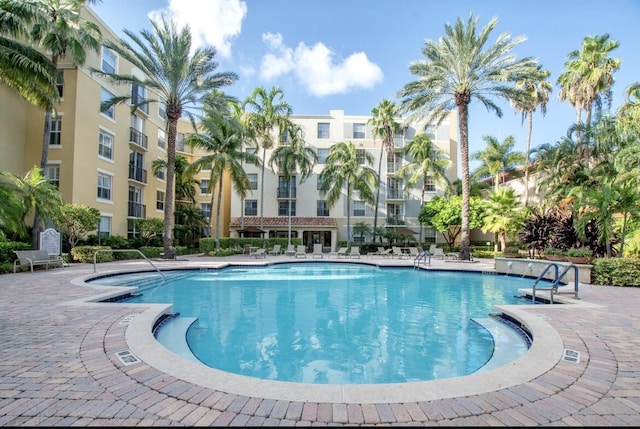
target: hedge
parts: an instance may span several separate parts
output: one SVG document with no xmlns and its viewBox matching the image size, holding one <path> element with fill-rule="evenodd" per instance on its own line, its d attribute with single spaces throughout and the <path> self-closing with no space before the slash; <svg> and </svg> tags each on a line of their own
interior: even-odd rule
<svg viewBox="0 0 640 429">
<path fill-rule="evenodd" d="M 593 260 L 592 264 L 591 277 L 592 284 L 601 285 L 626 286 L 640 286 L 640 259 L 634 258 L 600 258 Z"/>
</svg>

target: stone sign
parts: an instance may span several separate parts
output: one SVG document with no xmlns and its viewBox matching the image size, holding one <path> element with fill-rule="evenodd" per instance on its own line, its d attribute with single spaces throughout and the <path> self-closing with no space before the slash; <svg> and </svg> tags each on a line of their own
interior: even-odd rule
<svg viewBox="0 0 640 429">
<path fill-rule="evenodd" d="M 40 233 L 40 250 L 47 251 L 49 255 L 61 255 L 61 234 L 53 228 L 49 228 Z"/>
</svg>

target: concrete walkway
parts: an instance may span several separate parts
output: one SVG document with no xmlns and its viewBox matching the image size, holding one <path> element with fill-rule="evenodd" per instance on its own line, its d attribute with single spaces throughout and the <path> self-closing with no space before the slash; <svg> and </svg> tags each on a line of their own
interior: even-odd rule
<svg viewBox="0 0 640 429">
<path fill-rule="evenodd" d="M 534 337 L 531 349 L 513 363 L 479 374 L 433 382 L 401 384 L 359 388 L 347 385 L 339 387 L 339 397 L 324 397 L 326 391 L 301 393 L 286 383 L 261 385 L 252 379 L 243 380 L 183 359 L 158 346 L 149 330 L 164 306 L 89 302 L 115 293 L 113 287 L 87 285 L 83 281 L 94 274 L 94 264 L 76 264 L 64 268 L 0 275 L 0 426 L 363 426 L 378 425 L 509 426 L 640 426 L 640 337 L 636 332 L 640 322 L 640 289 L 590 285 L 581 285 L 580 300 L 564 298 L 566 305 L 504 306 L 499 309 L 522 320 Z M 260 264 L 278 261 L 317 262 L 321 260 L 269 256 L 259 260 L 243 255 L 225 258 L 194 256 L 177 261 L 153 261 L 162 269 L 223 266 L 231 263 Z M 434 260 L 428 269 L 493 271 L 493 259 L 468 263 Z M 97 265 L 98 275 L 119 270 L 149 270 L 146 261 L 125 261 Z M 414 261 L 363 257 L 355 262 L 411 266 Z"/>
</svg>

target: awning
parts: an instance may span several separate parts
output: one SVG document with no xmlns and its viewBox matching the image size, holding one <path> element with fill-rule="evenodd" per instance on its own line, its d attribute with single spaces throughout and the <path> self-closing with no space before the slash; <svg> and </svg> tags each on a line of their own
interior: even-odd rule
<svg viewBox="0 0 640 429">
<path fill-rule="evenodd" d="M 258 227 L 252 226 L 248 226 L 244 228 L 237 231 L 239 233 L 258 233 L 263 234 L 266 232 L 264 231 Z"/>
</svg>

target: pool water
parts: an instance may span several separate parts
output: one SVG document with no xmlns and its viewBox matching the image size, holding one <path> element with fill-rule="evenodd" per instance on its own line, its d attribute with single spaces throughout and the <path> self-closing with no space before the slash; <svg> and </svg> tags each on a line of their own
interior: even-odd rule
<svg viewBox="0 0 640 429">
<path fill-rule="evenodd" d="M 317 384 L 367 384 L 424 381 L 467 375 L 479 370 L 493 357 L 495 341 L 490 332 L 474 319 L 488 317 L 498 304 L 523 304 L 517 289 L 531 287 L 531 279 L 483 273 L 420 270 L 327 262 L 281 264 L 262 267 L 238 267 L 215 270 L 185 270 L 167 274 L 166 282 L 156 275 L 157 283 L 149 283 L 150 273 L 144 273 L 139 295 L 126 302 L 171 303 L 180 318 L 195 319 L 186 332 L 188 346 L 195 357 L 207 366 L 233 373 L 262 379 Z M 135 284 L 135 275 L 111 276 L 94 281 L 103 284 Z M 510 353 L 514 360 L 528 349 L 525 339 L 518 337 Z"/>
</svg>

